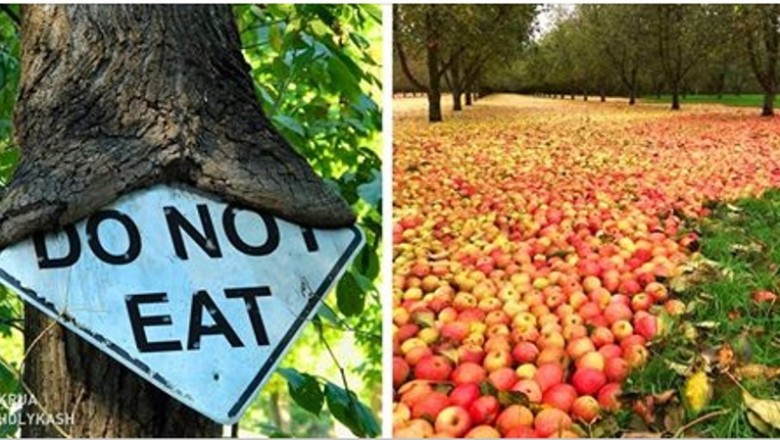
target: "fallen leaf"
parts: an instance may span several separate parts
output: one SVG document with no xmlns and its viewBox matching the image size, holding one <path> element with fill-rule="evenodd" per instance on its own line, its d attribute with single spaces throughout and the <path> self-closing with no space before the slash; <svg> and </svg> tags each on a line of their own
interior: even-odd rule
<svg viewBox="0 0 780 440">
<path fill-rule="evenodd" d="M 693 414 L 698 414 L 708 404 L 712 394 L 712 390 L 709 379 L 706 373 L 702 371 L 700 371 L 690 376 L 687 380 L 684 387 L 683 394 L 684 400 L 686 405 Z"/>
<path fill-rule="evenodd" d="M 664 426 L 666 430 L 672 432 L 676 431 L 683 425 L 685 414 L 684 408 L 679 405 L 675 405 L 668 408 L 665 415 L 664 420 Z"/>
<path fill-rule="evenodd" d="M 761 419 L 761 418 L 751 411 L 747 411 L 747 419 L 751 426 L 761 433 L 765 435 L 770 435 L 772 431 L 772 427 Z"/>
<path fill-rule="evenodd" d="M 624 438 L 661 438 L 663 433 L 648 432 L 627 432 L 621 437 Z"/>
<path fill-rule="evenodd" d="M 681 375 L 686 375 L 689 371 L 691 367 L 687 365 L 679 363 L 677 363 L 673 361 L 665 360 L 666 365 L 673 371 L 678 374 Z"/>
<path fill-rule="evenodd" d="M 677 390 L 671 389 L 660 393 L 653 394 L 654 403 L 658 405 L 663 405 L 670 401 L 677 393 Z"/>
<path fill-rule="evenodd" d="M 734 352 L 728 343 L 725 343 L 718 351 L 718 365 L 721 370 L 728 370 L 734 361 L 735 356 Z"/>
<path fill-rule="evenodd" d="M 757 378 L 764 378 L 770 380 L 780 376 L 780 367 L 769 367 L 765 365 L 757 364 L 747 364 L 737 368 L 736 372 L 740 377 L 752 379 Z"/>
<path fill-rule="evenodd" d="M 769 302 L 771 303 L 777 301 L 777 295 L 771 291 L 765 290 L 758 290 L 753 293 L 752 296 L 753 301 L 758 304 L 763 303 Z"/>
<path fill-rule="evenodd" d="M 743 398 L 748 408 L 765 422 L 776 429 L 780 429 L 780 401 L 761 399 L 756 398 L 743 389 Z"/>
</svg>

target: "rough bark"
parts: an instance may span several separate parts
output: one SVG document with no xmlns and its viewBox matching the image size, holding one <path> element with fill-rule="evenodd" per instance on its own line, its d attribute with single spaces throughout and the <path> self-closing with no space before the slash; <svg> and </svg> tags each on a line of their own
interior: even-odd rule
<svg viewBox="0 0 780 440">
<path fill-rule="evenodd" d="M 240 41 L 229 6 L 77 5 L 29 5 L 23 9 L 22 27 L 21 86 L 15 117 L 15 135 L 23 156 L 19 168 L 0 200 L 0 247 L 37 231 L 75 222 L 128 192 L 157 183 L 177 181 L 214 193 L 229 201 L 264 210 L 301 224 L 326 228 L 350 225 L 355 219 L 347 204 L 314 173 L 304 159 L 269 125 L 256 98 L 248 66 L 240 51 Z"/>
<path fill-rule="evenodd" d="M 52 324 L 48 318 L 31 306 L 25 306 L 25 346 L 31 349 L 25 360 L 23 380 L 49 415 L 72 414 L 74 424 L 61 426 L 38 424 L 23 425 L 22 437 L 62 437 L 60 429 L 72 437 L 100 437 L 104 438 L 121 437 L 222 437 L 222 426 L 214 423 L 181 404 L 112 359 L 62 326 Z M 43 411 L 34 405 L 27 405 L 23 408 L 28 414 Z M 43 335 L 33 346 L 32 343 L 39 335 Z"/>
<path fill-rule="evenodd" d="M 433 12 L 429 11 L 426 14 L 426 25 L 427 39 L 426 44 L 427 64 L 429 80 L 428 89 L 428 96 L 429 122 L 438 122 L 442 121 L 441 105 L 441 73 L 439 65 L 439 47 L 437 30 L 436 29 L 437 23 L 434 22 Z"/>
</svg>

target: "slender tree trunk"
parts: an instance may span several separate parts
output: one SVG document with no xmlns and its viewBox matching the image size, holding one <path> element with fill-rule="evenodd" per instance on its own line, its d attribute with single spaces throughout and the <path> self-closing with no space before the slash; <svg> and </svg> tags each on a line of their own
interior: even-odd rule
<svg viewBox="0 0 780 440">
<path fill-rule="evenodd" d="M 583 101 L 588 101 L 588 92 L 586 88 L 584 91 L 583 89 Z"/>
<path fill-rule="evenodd" d="M 466 106 L 472 106 L 472 92 L 470 91 L 466 91 L 465 96 L 465 102 Z"/>
<path fill-rule="evenodd" d="M 462 111 L 462 99 L 463 91 L 461 87 L 462 81 L 462 75 L 460 61 L 457 57 L 452 61 L 450 68 L 452 82 L 451 85 L 451 89 L 453 101 L 453 111 Z"/>
<path fill-rule="evenodd" d="M 605 102 L 606 100 L 606 92 L 604 88 L 602 87 L 599 92 L 600 96 L 600 100 L 601 102 Z"/>
<path fill-rule="evenodd" d="M 763 103 L 761 116 L 774 116 L 774 105 L 776 97 L 776 92 L 773 90 L 769 91 L 764 94 L 764 99 Z"/>
<path fill-rule="evenodd" d="M 453 111 L 462 111 L 462 92 L 458 91 L 453 91 L 452 95 L 453 101 Z"/>
<path fill-rule="evenodd" d="M 637 96 L 637 68 L 633 68 L 631 72 L 631 78 L 629 96 L 629 105 L 635 105 Z"/>
<path fill-rule="evenodd" d="M 270 200 L 280 211 L 296 212 L 312 202 L 303 196 L 327 194 L 316 187 L 318 179 L 307 165 L 269 125 L 255 96 L 248 66 L 241 55 L 239 38 L 230 6 L 224 5 L 183 6 L 143 5 L 30 5 L 22 7 L 22 75 L 15 117 L 15 135 L 24 158 L 0 205 L 1 239 L 12 242 L 35 231 L 78 220 L 126 192 L 163 181 L 185 182 L 231 200 L 262 209 Z M 31 306 L 26 306 L 24 383 L 49 415 L 71 414 L 75 423 L 59 427 L 72 437 L 220 437 L 223 428 L 176 401 L 65 328 L 55 324 Z M 342 206 L 323 195 L 319 213 L 308 211 L 315 223 L 339 218 Z M 61 437 L 56 425 L 26 424 L 21 428 L 24 437 Z M 46 416 L 37 405 L 25 405 L 25 417 Z"/>
<path fill-rule="evenodd" d="M 671 109 L 674 110 L 679 110 L 680 108 L 680 99 L 679 84 L 673 81 L 672 86 L 672 100 Z"/>
<path fill-rule="evenodd" d="M 429 11 L 426 13 L 427 41 L 426 47 L 427 59 L 427 66 L 429 79 L 428 92 L 429 122 L 438 122 L 442 121 L 441 103 L 441 76 L 439 70 L 439 51 L 438 32 L 434 21 L 433 12 Z"/>
<path fill-rule="evenodd" d="M 572 100 L 576 99 L 575 98 L 575 94 L 573 93 L 571 93 L 570 98 Z"/>
</svg>

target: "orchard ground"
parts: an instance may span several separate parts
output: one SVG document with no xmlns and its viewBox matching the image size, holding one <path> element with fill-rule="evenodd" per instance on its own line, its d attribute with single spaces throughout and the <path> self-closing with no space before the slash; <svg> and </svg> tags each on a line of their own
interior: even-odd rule
<svg viewBox="0 0 780 440">
<path fill-rule="evenodd" d="M 777 233 L 780 217 L 780 181 L 780 119 L 758 117 L 756 109 L 702 104 L 671 113 L 665 104 L 626 105 L 623 98 L 589 102 L 495 94 L 458 113 L 445 113 L 443 123 L 430 124 L 425 121 L 426 103 L 421 97 L 394 100 L 394 371 L 394 432 L 398 437 L 449 436 L 618 436 L 630 432 L 651 436 L 670 435 L 734 437 L 776 435 L 780 426 L 780 319 L 776 318 L 780 243 Z"/>
</svg>

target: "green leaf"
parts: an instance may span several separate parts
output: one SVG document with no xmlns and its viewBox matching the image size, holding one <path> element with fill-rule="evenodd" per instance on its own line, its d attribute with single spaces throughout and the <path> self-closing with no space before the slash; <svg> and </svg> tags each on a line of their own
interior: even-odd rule
<svg viewBox="0 0 780 440">
<path fill-rule="evenodd" d="M 340 311 L 346 316 L 356 316 L 363 312 L 365 304 L 365 299 L 366 291 L 362 289 L 357 279 L 356 275 L 348 271 L 344 275 L 337 285 L 337 303 Z"/>
<path fill-rule="evenodd" d="M 339 325 L 339 319 L 333 310 L 327 305 L 323 304 L 319 309 L 317 313 L 318 316 L 330 322 L 335 325 Z"/>
<path fill-rule="evenodd" d="M 278 114 L 272 117 L 273 121 L 276 123 L 277 127 L 281 126 L 280 128 L 284 129 L 296 134 L 301 137 L 305 137 L 305 130 L 303 126 L 297 121 L 291 117 L 286 115 Z"/>
<path fill-rule="evenodd" d="M 361 403 L 350 390 L 349 395 L 346 390 L 329 382 L 325 385 L 325 394 L 329 409 L 332 415 L 358 437 L 377 437 L 381 430 L 376 416 L 368 407 Z"/>
<path fill-rule="evenodd" d="M 373 177 L 370 182 L 360 185 L 357 190 L 359 196 L 368 203 L 373 206 L 378 206 L 382 196 L 381 174 L 376 170 L 371 170 Z"/>
<path fill-rule="evenodd" d="M 276 371 L 286 379 L 290 395 L 297 404 L 306 410 L 316 415 L 320 414 L 323 404 L 323 395 L 321 387 L 316 378 L 306 373 L 302 373 L 290 368 L 282 368 Z"/>
<path fill-rule="evenodd" d="M 518 391 L 512 391 L 502 390 L 498 392 L 498 399 L 502 406 L 509 406 L 515 404 L 519 404 L 525 406 L 529 406 L 529 400 L 527 395 L 522 392 Z"/>
</svg>

